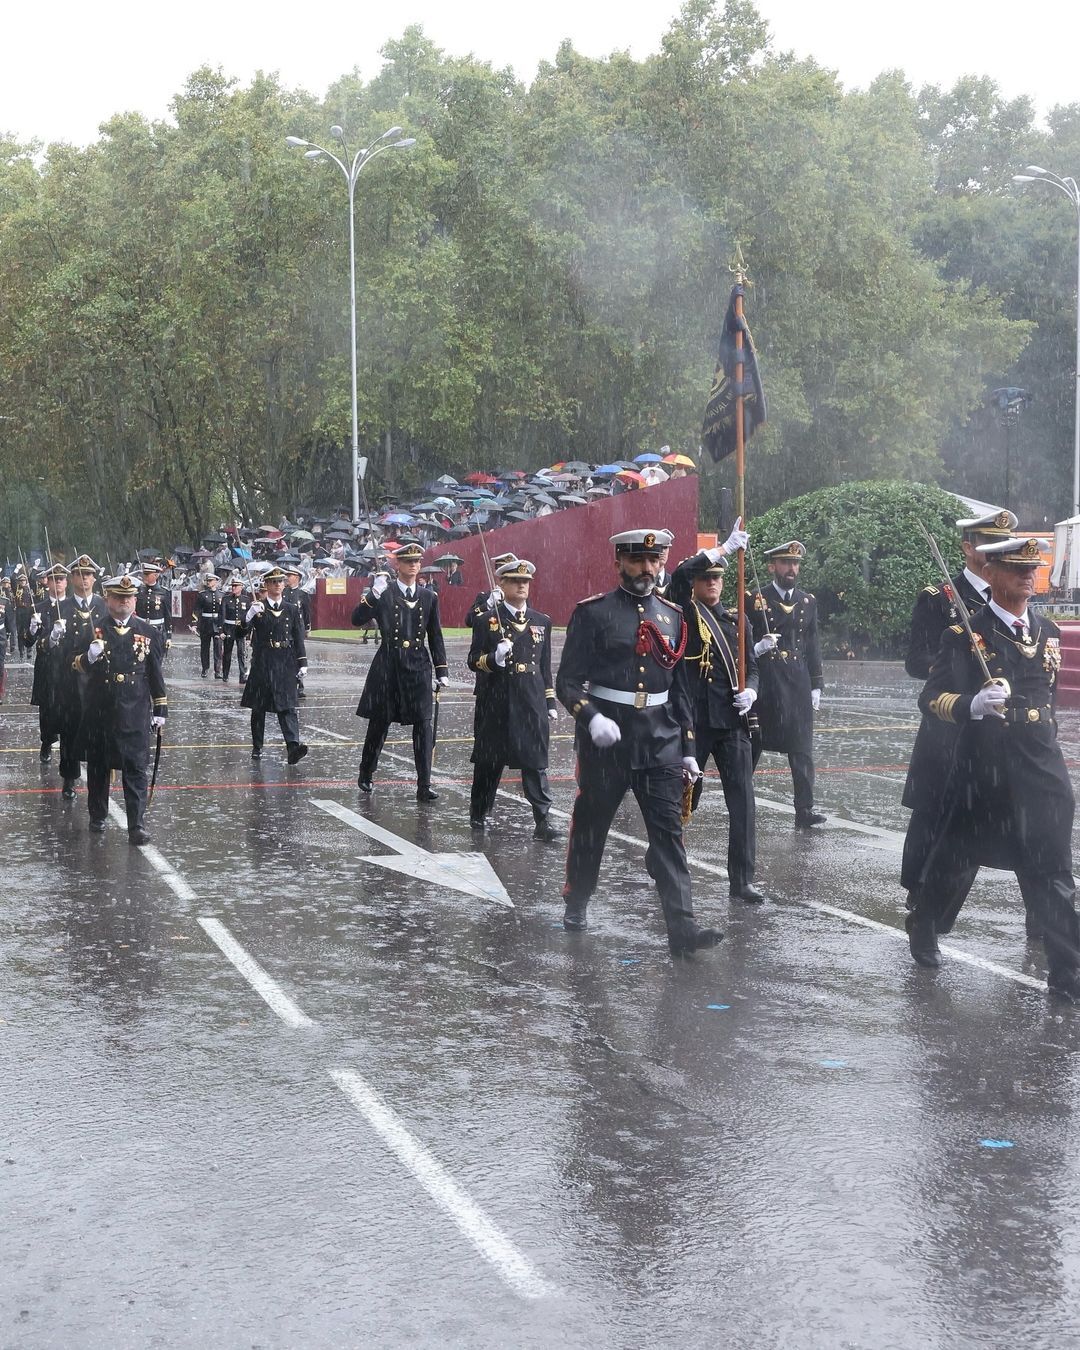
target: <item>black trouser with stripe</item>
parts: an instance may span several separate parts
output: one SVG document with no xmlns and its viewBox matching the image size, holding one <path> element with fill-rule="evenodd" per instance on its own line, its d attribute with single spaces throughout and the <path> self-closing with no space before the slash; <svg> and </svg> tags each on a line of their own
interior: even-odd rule
<svg viewBox="0 0 1080 1350">
<path fill-rule="evenodd" d="M 142 828 L 148 797 L 148 774 L 145 757 L 127 763 L 121 769 L 123 792 L 126 807 L 127 825 L 129 832 Z M 88 813 L 91 821 L 104 821 L 108 815 L 110 782 L 112 770 L 105 762 L 88 759 L 86 776 Z"/>
<path fill-rule="evenodd" d="M 694 731 L 699 766 L 704 772 L 711 754 L 719 772 L 729 818 L 727 865 L 730 889 L 737 890 L 754 881 L 756 861 L 756 808 L 753 787 L 753 762 L 750 734 L 741 728 L 714 728 L 697 726 Z"/>
<path fill-rule="evenodd" d="M 475 820 L 483 819 L 492 811 L 505 765 L 498 763 L 476 762 L 473 767 L 473 777 L 471 794 L 470 817 Z M 534 820 L 538 824 L 546 819 L 552 803 L 546 769 L 522 768 L 520 772 L 524 795 L 533 808 Z"/>
<path fill-rule="evenodd" d="M 298 712 L 296 708 L 277 712 L 279 725 L 287 747 L 291 748 L 298 743 L 300 738 Z M 252 708 L 251 713 L 251 732 L 253 749 L 261 751 L 264 743 L 266 711 Z"/>
<path fill-rule="evenodd" d="M 682 823 L 683 778 L 681 764 L 629 770 L 609 753 L 581 750 L 577 766 L 578 793 L 573 808 L 563 895 L 568 904 L 583 909 L 595 890 L 610 824 L 627 792 L 632 790 L 641 811 L 650 843 L 645 863 L 658 888 L 670 942 L 680 946 L 697 931 L 692 905 L 691 884 L 683 840 Z"/>
</svg>

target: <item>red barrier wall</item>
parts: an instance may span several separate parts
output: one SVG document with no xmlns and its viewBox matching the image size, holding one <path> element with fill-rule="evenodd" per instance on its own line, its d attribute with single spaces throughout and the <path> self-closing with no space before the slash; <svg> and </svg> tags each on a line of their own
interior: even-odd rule
<svg viewBox="0 0 1080 1350">
<path fill-rule="evenodd" d="M 565 626 L 579 599 L 614 588 L 615 576 L 610 536 L 630 528 L 669 529 L 676 535 L 670 558 L 671 565 L 696 551 L 698 520 L 698 478 L 692 475 L 682 479 L 598 499 L 585 506 L 570 507 L 540 519 L 517 523 L 484 533 L 489 555 L 510 551 L 534 563 L 538 571 L 531 588 L 530 604 L 551 616 L 554 625 Z M 464 585 L 440 588 L 440 611 L 444 627 L 465 627 L 465 613 L 478 592 L 487 589 L 481 542 L 475 536 L 432 547 L 425 555 L 425 565 L 448 551 L 463 558 Z"/>
</svg>

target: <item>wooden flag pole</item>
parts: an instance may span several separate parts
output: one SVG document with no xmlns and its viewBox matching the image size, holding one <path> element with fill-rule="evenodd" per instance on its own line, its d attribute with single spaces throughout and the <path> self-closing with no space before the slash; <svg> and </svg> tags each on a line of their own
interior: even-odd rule
<svg viewBox="0 0 1080 1350">
<path fill-rule="evenodd" d="M 735 299 L 735 314 L 740 323 L 735 335 L 735 426 L 736 514 L 745 530 L 747 524 L 745 513 L 745 439 L 743 382 L 744 378 L 744 336 L 741 325 L 744 310 L 742 289 L 745 275 L 741 245 L 737 243 L 735 257 L 732 267 L 737 288 Z M 737 614 L 738 636 L 737 668 L 739 692 L 745 689 L 747 662 L 745 623 L 746 601 L 745 550 L 739 549 L 737 564 Z"/>
</svg>

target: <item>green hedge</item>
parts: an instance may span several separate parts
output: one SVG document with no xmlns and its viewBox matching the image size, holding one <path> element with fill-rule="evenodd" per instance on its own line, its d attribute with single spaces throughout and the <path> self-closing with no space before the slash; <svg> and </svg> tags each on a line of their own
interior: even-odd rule
<svg viewBox="0 0 1080 1350">
<path fill-rule="evenodd" d="M 796 538 L 807 545 L 799 582 L 818 598 L 824 655 L 897 656 L 904 651 L 913 602 L 919 589 L 927 583 L 939 584 L 939 572 L 916 525 L 921 521 L 936 539 L 953 573 L 963 564 L 954 522 L 964 513 L 957 497 L 933 486 L 890 481 L 871 481 L 828 487 L 784 503 L 750 522 L 751 548 L 763 586 L 768 580 L 763 550 Z"/>
</svg>

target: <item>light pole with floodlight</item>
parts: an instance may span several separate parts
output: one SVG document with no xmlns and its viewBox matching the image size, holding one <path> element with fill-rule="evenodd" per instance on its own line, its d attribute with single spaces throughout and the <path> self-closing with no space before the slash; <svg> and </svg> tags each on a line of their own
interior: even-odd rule
<svg viewBox="0 0 1080 1350">
<path fill-rule="evenodd" d="M 354 204 L 356 183 L 360 172 L 374 157 L 386 150 L 408 149 L 416 144 L 415 138 L 389 139 L 401 136 L 402 127 L 392 127 L 370 145 L 350 156 L 342 126 L 336 125 L 330 127 L 330 135 L 340 144 L 342 156 L 297 136 L 286 136 L 287 146 L 305 148 L 305 158 L 312 160 L 329 159 L 343 172 L 348 188 L 349 218 L 351 367 L 352 471 L 352 522 L 358 524 L 360 516 L 359 485 L 357 352 L 356 317 L 356 280 Z"/>
<path fill-rule="evenodd" d="M 1013 175 L 1012 182 L 1017 185 L 1038 182 L 1047 184 L 1063 192 L 1073 204 L 1077 214 L 1077 320 L 1074 422 L 1074 459 L 1072 516 L 1080 516 L 1080 190 L 1075 179 L 1070 177 L 1063 178 L 1038 166 L 1028 165 L 1023 174 Z"/>
</svg>

